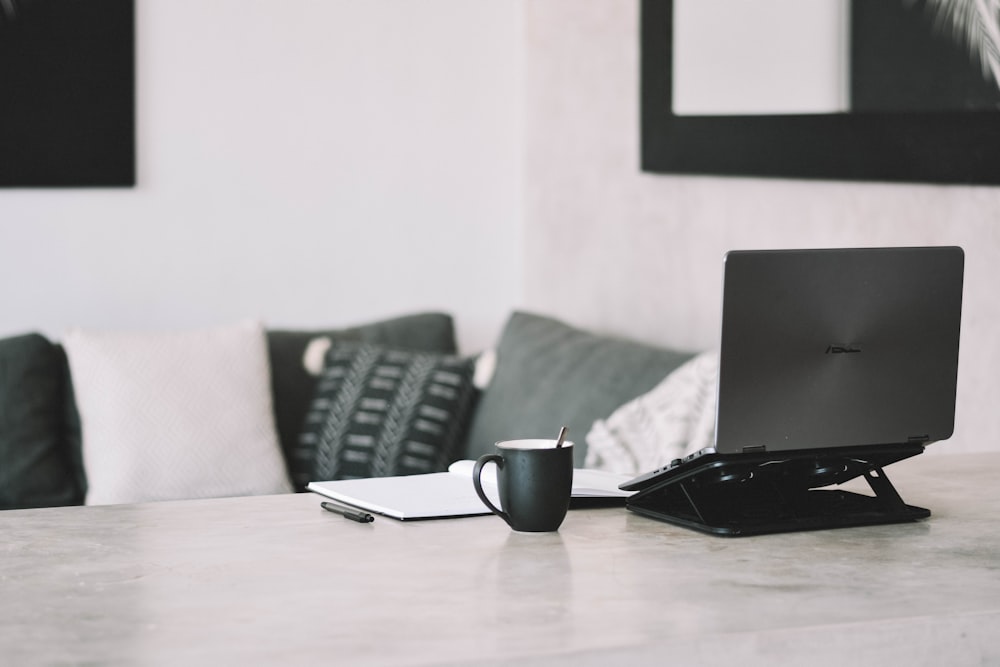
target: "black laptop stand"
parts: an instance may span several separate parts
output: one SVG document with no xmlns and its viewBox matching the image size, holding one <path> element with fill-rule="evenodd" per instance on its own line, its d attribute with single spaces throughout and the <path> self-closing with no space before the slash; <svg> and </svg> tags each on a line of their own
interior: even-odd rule
<svg viewBox="0 0 1000 667">
<path fill-rule="evenodd" d="M 922 453 L 923 443 L 905 444 L 844 449 L 807 450 L 769 454 L 707 454 L 663 469 L 660 473 L 637 478 L 635 485 L 625 484 L 621 488 L 638 490 L 627 500 L 626 507 L 639 514 L 716 535 L 737 536 L 905 522 L 929 517 L 930 510 L 905 504 L 883 471 L 889 464 Z M 873 492 L 873 496 L 824 487 L 843 483 L 863 475 Z"/>
</svg>

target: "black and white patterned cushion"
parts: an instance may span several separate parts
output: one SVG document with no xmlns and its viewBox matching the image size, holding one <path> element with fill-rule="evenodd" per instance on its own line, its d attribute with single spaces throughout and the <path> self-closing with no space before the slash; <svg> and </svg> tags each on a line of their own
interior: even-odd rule
<svg viewBox="0 0 1000 667">
<path fill-rule="evenodd" d="M 293 480 L 297 486 L 313 481 L 415 474 L 445 470 L 449 463 L 460 457 L 467 425 L 478 393 L 472 383 L 474 359 L 440 354 L 392 349 L 372 344 L 335 342 L 326 354 L 324 366 L 291 464 Z"/>
</svg>

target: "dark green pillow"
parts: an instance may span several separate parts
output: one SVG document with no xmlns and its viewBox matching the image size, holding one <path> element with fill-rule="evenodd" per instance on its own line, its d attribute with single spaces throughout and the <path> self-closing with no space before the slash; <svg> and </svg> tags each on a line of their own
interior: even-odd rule
<svg viewBox="0 0 1000 667">
<path fill-rule="evenodd" d="M 61 350 L 41 335 L 35 333 L 0 340 L 0 509 L 9 509 L 82 504 L 83 493 L 73 472 L 70 452 L 64 437 L 66 366 Z"/>
<path fill-rule="evenodd" d="M 271 366 L 273 397 L 277 430 L 289 471 L 293 473 L 291 461 L 316 385 L 316 378 L 308 373 L 303 366 L 303 356 L 309 343 L 316 338 L 326 336 L 335 341 L 351 341 L 371 343 L 396 348 L 451 354 L 457 352 L 453 319 L 449 314 L 431 312 L 408 315 L 350 328 L 321 331 L 268 330 L 268 343 Z M 295 482 L 296 490 L 303 491 L 305 486 Z"/>
<path fill-rule="evenodd" d="M 326 353 L 322 372 L 296 450 L 290 460 L 293 482 L 298 487 L 314 481 L 406 475 L 443 471 L 460 456 L 468 422 L 478 393 L 473 385 L 474 359 L 436 353 L 402 350 L 364 343 L 335 342 Z"/>
<path fill-rule="evenodd" d="M 671 372 L 694 355 L 579 330 L 552 318 L 516 311 L 505 325 L 497 349 L 497 367 L 492 381 L 481 397 L 470 428 L 465 457 L 474 458 L 494 450 L 495 441 L 517 438 L 555 438 L 562 424 L 569 427 L 569 439 L 575 443 L 574 459 L 577 466 L 582 466 L 586 452 L 585 437 L 595 420 L 606 418 L 621 405 L 651 389 Z"/>
</svg>

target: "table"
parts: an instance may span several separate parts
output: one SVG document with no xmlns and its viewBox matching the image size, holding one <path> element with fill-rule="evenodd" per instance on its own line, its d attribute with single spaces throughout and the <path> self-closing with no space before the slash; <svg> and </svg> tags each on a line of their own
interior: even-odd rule
<svg viewBox="0 0 1000 667">
<path fill-rule="evenodd" d="M 646 518 L 619 508 L 572 510 L 558 533 L 520 535 L 493 516 L 405 523 L 381 517 L 371 524 L 359 524 L 319 509 L 319 497 L 309 494 L 0 512 L 0 664 L 175 665 L 435 665 L 850 664 L 1000 664 L 1000 454 L 940 455 L 928 453 L 886 469 L 906 502 L 932 509 L 932 518 L 916 523 L 740 538 L 717 538 Z"/>
</svg>

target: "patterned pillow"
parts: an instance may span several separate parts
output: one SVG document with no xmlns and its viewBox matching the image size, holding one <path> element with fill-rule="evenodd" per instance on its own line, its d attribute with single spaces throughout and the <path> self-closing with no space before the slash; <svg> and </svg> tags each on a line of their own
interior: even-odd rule
<svg viewBox="0 0 1000 667">
<path fill-rule="evenodd" d="M 348 328 L 322 330 L 268 330 L 267 335 L 271 370 L 275 419 L 284 458 L 291 461 L 315 388 L 315 383 L 323 362 L 323 355 L 319 360 L 319 370 L 310 374 L 302 364 L 303 354 L 309 344 L 317 338 L 324 337 L 334 340 L 361 342 L 422 351 L 452 354 L 456 352 L 454 324 L 451 315 L 439 312 L 422 312 L 377 321 Z"/>
<path fill-rule="evenodd" d="M 399 350 L 371 344 L 335 342 L 326 353 L 324 367 L 291 464 L 293 483 L 303 485 L 310 481 L 403 475 L 441 471 L 460 455 L 466 429 L 477 395 L 472 383 L 474 359 L 441 354 Z"/>
<path fill-rule="evenodd" d="M 650 391 L 624 404 L 607 418 L 596 420 L 586 436 L 587 450 L 585 467 L 627 474 L 636 474 L 657 468 L 677 458 L 714 445 L 715 403 L 718 375 L 718 351 L 712 350 L 698 355 L 675 370 Z"/>
</svg>

